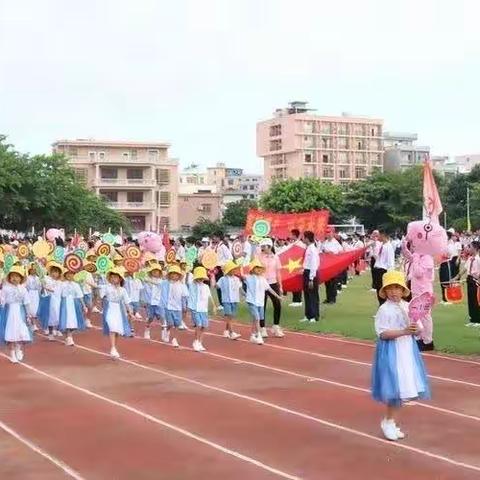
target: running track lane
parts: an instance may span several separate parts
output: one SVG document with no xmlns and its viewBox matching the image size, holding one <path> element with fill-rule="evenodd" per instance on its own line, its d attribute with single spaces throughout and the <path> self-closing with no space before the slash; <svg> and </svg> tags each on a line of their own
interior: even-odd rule
<svg viewBox="0 0 480 480">
<path fill-rule="evenodd" d="M 206 478 L 231 478 L 241 480 L 247 477 L 265 479 L 282 478 L 276 475 L 149 421 L 144 418 L 60 384 L 34 372 L 21 365 L 10 365 L 5 358 L 1 357 L 0 369 L 2 377 L 0 385 L 0 420 L 56 458 L 60 459 L 78 472 L 87 480 L 176 479 L 197 479 L 200 466 Z M 16 460 L 0 461 L 0 478 L 11 480 L 26 480 L 30 471 L 36 473 L 30 478 L 50 480 L 69 477 L 65 474 L 60 477 L 52 464 L 50 472 L 42 457 L 33 457 L 30 451 L 16 450 Z M 89 362 L 81 362 L 86 357 L 79 352 L 69 352 L 51 356 L 54 345 L 40 345 L 37 354 L 49 363 L 54 360 L 64 377 L 68 378 L 81 373 L 90 378 L 97 377 L 97 368 Z M 107 379 L 112 379 L 111 375 L 119 372 L 118 366 L 103 360 Z M 117 384 L 125 386 L 123 378 Z M 142 375 L 134 375 L 141 382 Z"/>
<path fill-rule="evenodd" d="M 154 415 L 169 415 L 168 421 L 194 430 L 209 438 L 215 436 L 227 440 L 239 450 L 251 449 L 265 462 L 275 465 L 306 478 L 318 478 L 318 471 L 329 472 L 328 478 L 344 478 L 336 475 L 344 468 L 345 460 L 341 453 L 349 451 L 349 459 L 361 466 L 360 478 L 370 478 L 374 474 L 384 473 L 387 478 L 402 478 L 405 472 L 406 465 L 411 465 L 411 476 L 419 468 L 433 478 L 475 478 L 479 474 L 428 458 L 416 452 L 412 453 L 374 437 L 370 439 L 316 423 L 312 420 L 277 412 L 270 408 L 240 399 L 217 394 L 164 376 L 156 372 L 152 372 L 153 377 L 140 389 L 130 382 L 110 388 L 98 380 L 104 378 L 103 370 L 114 364 L 114 368 L 118 368 L 122 362 L 115 364 L 99 354 L 85 356 L 85 351 L 80 364 L 95 366 L 95 390 L 102 389 L 102 393 L 128 403 L 135 402 L 135 406 Z M 159 356 L 155 361 L 163 364 L 180 363 L 180 368 L 191 371 L 196 366 L 195 358 L 202 362 L 201 355 L 188 352 L 179 352 L 172 349 L 160 349 L 152 344 L 138 341 L 123 341 L 121 349 L 129 356 L 136 354 L 146 355 L 147 359 Z M 33 358 L 38 356 L 32 352 L 31 361 L 40 368 L 60 376 L 62 369 L 57 366 L 62 358 L 65 365 L 67 358 L 73 360 L 72 368 L 79 363 L 78 351 L 67 357 L 64 353 L 73 350 L 60 344 L 49 344 L 50 358 Z M 271 375 L 253 377 L 251 373 L 243 377 L 235 375 L 237 385 L 249 380 L 259 392 L 266 381 L 268 390 L 273 388 Z M 345 413 L 357 399 L 353 399 L 343 392 L 325 401 L 326 406 L 343 404 L 341 412 Z M 282 399 L 287 393 L 292 397 L 301 398 L 304 392 L 283 379 L 276 379 L 281 386 Z M 95 347 L 97 343 L 103 349 L 107 340 L 92 332 L 82 336 L 82 343 Z M 75 383 L 89 381 L 79 372 L 69 379 Z M 202 416 L 192 415 L 192 405 L 203 405 Z M 210 365 L 206 370 L 215 375 L 218 371 Z M 127 378 L 139 378 L 139 373 L 131 373 Z M 385 458 L 385 464 L 379 464 L 378 458 Z M 139 370 L 136 366 L 127 365 L 128 369 Z M 320 447 L 326 456 L 317 455 Z M 272 432 L 276 433 L 276 439 L 272 439 Z M 166 351 L 172 358 L 165 358 Z M 361 411 L 358 416 L 363 417 Z"/>
</svg>

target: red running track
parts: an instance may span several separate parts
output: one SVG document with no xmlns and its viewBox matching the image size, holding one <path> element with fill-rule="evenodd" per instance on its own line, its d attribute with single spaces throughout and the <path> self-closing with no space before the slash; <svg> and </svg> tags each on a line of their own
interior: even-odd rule
<svg viewBox="0 0 480 480">
<path fill-rule="evenodd" d="M 476 365 L 428 357 L 427 363 L 432 374 L 434 409 L 415 405 L 404 407 L 404 427 L 409 435 L 402 443 L 390 443 L 380 438 L 378 425 L 383 411 L 368 395 L 372 347 L 289 334 L 283 339 L 268 339 L 269 346 L 258 346 L 245 342 L 232 342 L 219 337 L 223 325 L 212 322 L 212 334 L 204 339 L 209 352 L 201 355 L 186 347 L 178 350 L 154 340 L 124 339 L 119 345 L 124 360 L 113 362 L 106 355 L 108 340 L 96 329 L 77 335 L 74 349 L 39 337 L 27 353 L 25 365 L 12 365 L 0 357 L 0 421 L 19 437 L 39 449 L 39 453 L 1 429 L 0 445 L 6 442 L 10 462 L 0 462 L 0 478 L 24 479 L 36 472 L 31 478 L 126 479 L 207 479 L 266 478 L 345 479 L 355 467 L 355 477 L 360 480 L 375 478 L 402 479 L 406 478 L 465 479 L 480 478 L 478 440 L 480 433 L 480 374 L 475 374 Z M 190 347 L 192 332 L 183 332 L 178 336 L 182 345 Z M 247 328 L 239 327 L 247 339 Z"/>
</svg>

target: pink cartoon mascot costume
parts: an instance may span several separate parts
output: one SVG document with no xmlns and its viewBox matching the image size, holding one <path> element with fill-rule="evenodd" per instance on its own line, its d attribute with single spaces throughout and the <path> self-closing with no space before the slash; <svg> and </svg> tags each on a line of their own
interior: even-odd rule
<svg viewBox="0 0 480 480">
<path fill-rule="evenodd" d="M 162 243 L 162 236 L 156 233 L 152 232 L 145 231 L 138 234 L 138 242 L 140 247 L 142 251 L 153 253 L 158 260 L 165 260 L 165 248 Z"/>
<path fill-rule="evenodd" d="M 411 284 L 412 299 L 426 293 L 430 294 L 433 298 L 434 267 L 435 265 L 434 258 L 440 257 L 445 254 L 447 247 L 447 235 L 445 229 L 441 227 L 438 223 L 431 221 L 413 221 L 408 224 L 407 229 L 407 234 L 403 242 L 402 247 L 403 253 L 409 264 L 407 272 L 407 277 Z M 422 320 L 423 328 L 420 334 L 419 346 L 421 350 L 434 350 L 433 335 L 433 326 L 431 312 Z"/>
</svg>

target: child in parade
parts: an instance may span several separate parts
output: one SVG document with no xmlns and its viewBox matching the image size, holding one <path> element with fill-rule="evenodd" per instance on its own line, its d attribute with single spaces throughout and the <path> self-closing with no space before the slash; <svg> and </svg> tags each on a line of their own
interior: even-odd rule
<svg viewBox="0 0 480 480">
<path fill-rule="evenodd" d="M 93 312 L 94 306 L 94 302 L 93 293 L 97 286 L 91 272 L 96 272 L 96 265 L 92 262 L 86 262 L 84 267 L 85 269 L 85 275 L 84 279 L 81 284 L 81 288 L 83 293 L 83 300 L 85 305 L 87 309 L 85 321 L 85 326 L 90 329 L 92 326 L 90 318 Z"/>
<path fill-rule="evenodd" d="M 118 336 L 130 336 L 130 331 L 129 316 L 132 317 L 132 311 L 130 305 L 130 300 L 126 291 L 123 287 L 124 283 L 124 274 L 122 270 L 115 268 L 107 272 L 107 284 L 103 291 L 103 331 L 104 335 L 109 335 L 110 341 L 110 355 L 114 360 L 121 357 L 117 349 L 117 342 Z"/>
<path fill-rule="evenodd" d="M 13 363 L 17 363 L 23 360 L 24 357 L 23 344 L 32 342 L 32 334 L 29 325 L 26 307 L 28 306 L 29 299 L 27 290 L 23 284 L 25 280 L 25 272 L 22 266 L 13 266 L 7 275 L 2 290 L 2 299 L 3 307 L 0 319 L 0 343 L 8 343 L 10 350 L 9 360 Z"/>
<path fill-rule="evenodd" d="M 188 301 L 188 307 L 192 315 L 192 320 L 195 325 L 195 338 L 193 342 L 193 349 L 198 352 L 206 350 L 203 344 L 203 336 L 204 330 L 208 328 L 208 312 L 209 302 L 213 303 L 212 304 L 215 312 L 217 308 L 211 294 L 209 285 L 204 282 L 208 282 L 208 277 L 206 269 L 200 266 L 194 269 L 193 276 L 193 282 L 189 284 L 188 289 L 189 294 Z"/>
<path fill-rule="evenodd" d="M 184 283 L 187 287 L 188 289 L 189 284 L 193 281 L 193 277 L 191 273 L 189 271 L 187 262 L 185 260 L 181 260 L 179 263 L 180 268 L 182 272 L 182 283 Z M 188 330 L 188 328 L 183 318 L 182 317 L 182 321 L 178 329 L 181 330 Z"/>
<path fill-rule="evenodd" d="M 134 277 L 133 273 L 127 271 L 125 274 L 125 289 L 130 299 L 130 304 L 134 317 L 139 320 L 142 320 L 142 317 L 140 313 L 140 298 L 143 285 L 140 279 Z M 133 337 L 135 334 L 134 330 L 133 323 L 130 324 L 131 330 L 131 336 Z"/>
<path fill-rule="evenodd" d="M 170 340 L 170 334 L 173 328 L 174 332 L 181 325 L 182 319 L 182 314 L 186 309 L 186 305 L 189 294 L 187 287 L 182 282 L 182 271 L 178 266 L 173 265 L 168 269 L 167 280 L 160 285 L 161 306 L 164 307 L 166 323 L 167 323 L 166 331 L 162 332 L 162 340 L 168 343 Z M 179 348 L 179 343 L 174 333 L 174 335 L 171 342 L 172 346 Z"/>
<path fill-rule="evenodd" d="M 37 318 L 39 306 L 40 296 L 40 292 L 42 288 L 41 282 L 36 270 L 35 264 L 32 263 L 28 268 L 28 274 L 26 282 L 26 287 L 29 301 L 27 307 L 27 312 L 32 322 L 32 330 L 37 332 L 38 328 L 35 322 Z"/>
<path fill-rule="evenodd" d="M 161 305 L 161 295 L 160 288 L 163 282 L 161 266 L 157 263 L 152 263 L 147 270 L 148 274 L 148 278 L 145 281 L 145 288 L 147 291 L 147 299 L 148 303 L 147 310 L 147 324 L 145 328 L 144 335 L 144 339 L 151 339 L 151 334 L 150 329 L 153 321 L 163 322 L 164 318 L 164 310 Z M 164 330 L 162 330 L 162 339 L 164 334 Z"/>
<path fill-rule="evenodd" d="M 242 336 L 238 333 L 234 332 L 232 327 L 232 323 L 237 314 L 240 300 L 240 293 L 242 289 L 242 283 L 239 277 L 241 266 L 232 261 L 227 261 L 223 268 L 224 276 L 221 277 L 215 285 L 215 277 L 212 275 L 212 288 L 216 287 L 220 289 L 224 308 L 223 312 L 225 323 L 225 328 L 223 336 L 232 340 L 236 340 Z"/>
<path fill-rule="evenodd" d="M 63 266 L 54 262 L 50 262 L 47 266 L 48 275 L 43 280 L 43 288 L 45 295 L 40 299 L 39 312 L 39 318 L 42 324 L 42 328 L 50 341 L 53 341 L 55 336 L 62 336 L 61 332 L 58 329 L 60 318 L 60 310 L 62 286 L 62 277 L 64 270 Z"/>
<path fill-rule="evenodd" d="M 88 311 L 84 301 L 84 295 L 80 286 L 74 279 L 74 273 L 67 270 L 64 274 L 64 281 L 62 286 L 60 312 L 59 330 L 66 334 L 65 345 L 74 347 L 73 332 L 77 330 L 85 330 L 86 327 L 84 315 Z"/>
<path fill-rule="evenodd" d="M 379 308 L 375 317 L 375 329 L 378 336 L 372 370 L 372 395 L 374 399 L 386 405 L 386 413 L 384 418 L 381 422 L 381 429 L 386 439 L 396 441 L 406 437 L 397 424 L 399 411 L 403 403 L 410 400 L 430 397 L 429 385 L 424 365 L 415 338 L 419 330 L 417 324 L 409 321 L 408 314 L 408 303 L 403 299 L 410 295 L 402 272 L 392 270 L 383 275 L 382 286 L 379 292 L 379 296 L 386 300 Z"/>
<path fill-rule="evenodd" d="M 244 277 L 246 286 L 246 300 L 252 319 L 252 326 L 250 340 L 253 343 L 260 345 L 264 343 L 260 328 L 260 320 L 264 319 L 264 305 L 265 293 L 268 292 L 274 297 L 281 301 L 283 299 L 270 286 L 263 275 L 265 271 L 264 265 L 257 260 L 253 260 L 249 265 L 250 273 Z"/>
</svg>

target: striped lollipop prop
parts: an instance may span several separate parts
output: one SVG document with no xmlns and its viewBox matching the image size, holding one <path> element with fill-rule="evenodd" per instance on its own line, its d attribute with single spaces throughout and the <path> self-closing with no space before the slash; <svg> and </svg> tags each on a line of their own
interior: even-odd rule
<svg viewBox="0 0 480 480">
<path fill-rule="evenodd" d="M 20 259 L 24 259 L 28 257 L 30 253 L 30 249 L 29 249 L 28 245 L 24 244 L 20 244 L 22 245 L 19 245 L 17 250 L 17 254 Z"/>
<path fill-rule="evenodd" d="M 104 274 L 108 271 L 111 266 L 111 262 L 107 256 L 102 255 L 98 257 L 96 263 L 97 271 L 100 273 Z"/>
<path fill-rule="evenodd" d="M 111 254 L 112 250 L 112 248 L 110 244 L 106 243 L 102 243 L 97 247 L 96 251 L 97 255 L 102 256 L 108 256 Z"/>
<path fill-rule="evenodd" d="M 81 271 L 83 268 L 83 261 L 79 256 L 74 253 L 71 253 L 66 256 L 64 261 L 64 265 L 67 270 L 73 273 L 77 273 Z"/>
<path fill-rule="evenodd" d="M 128 272 L 132 274 L 138 272 L 140 268 L 140 264 L 138 259 L 134 258 L 125 258 L 123 265 L 127 272 Z"/>
</svg>

